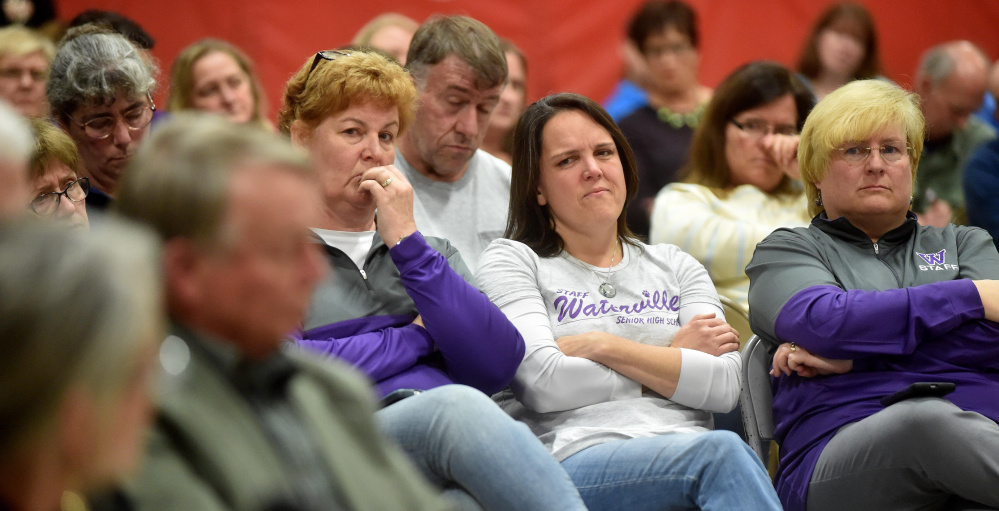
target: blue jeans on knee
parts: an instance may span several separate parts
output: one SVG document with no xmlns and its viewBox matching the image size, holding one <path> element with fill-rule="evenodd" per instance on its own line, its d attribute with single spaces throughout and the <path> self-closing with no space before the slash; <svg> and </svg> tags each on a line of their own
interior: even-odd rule
<svg viewBox="0 0 999 511">
<path fill-rule="evenodd" d="M 440 488 L 458 486 L 472 496 L 486 510 L 556 510 L 585 509 L 582 500 L 565 471 L 526 425 L 512 419 L 484 394 L 470 387 L 459 385 L 446 385 L 403 400 L 378 411 L 375 416 L 386 435 L 400 445 L 427 478 Z"/>
<path fill-rule="evenodd" d="M 563 460 L 562 464 L 576 485 L 590 511 L 627 509 L 632 510 L 702 509 L 707 510 L 782 510 L 781 505 L 762 462 L 736 434 L 728 431 L 713 431 L 702 433 L 681 433 L 608 442 L 587 448 Z"/>
</svg>

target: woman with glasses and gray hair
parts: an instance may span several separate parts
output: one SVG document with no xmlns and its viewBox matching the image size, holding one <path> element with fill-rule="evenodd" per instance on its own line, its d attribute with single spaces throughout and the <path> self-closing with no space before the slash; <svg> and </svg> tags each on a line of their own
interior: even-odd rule
<svg viewBox="0 0 999 511">
<path fill-rule="evenodd" d="M 813 96 L 794 74 L 781 65 L 773 62 L 753 62 L 738 68 L 719 85 L 694 135 L 683 182 L 667 185 L 657 195 L 652 215 L 650 242 L 675 244 L 701 262 L 709 273 L 720 295 L 746 310 L 749 282 L 744 269 L 757 243 L 777 227 L 805 225 L 809 219 L 802 191 L 795 155 L 799 131 L 814 103 Z"/>
<path fill-rule="evenodd" d="M 108 487 L 133 469 L 139 456 L 142 436 L 150 416 L 149 390 L 159 344 L 165 334 L 156 241 L 145 231 L 111 222 L 91 234 L 52 223 L 27 222 L 0 228 L 0 372 L 0 501 L 0 510 L 84 509 L 84 494 Z"/>
<path fill-rule="evenodd" d="M 910 209 L 914 179 L 924 143 L 924 121 L 918 96 L 879 79 L 850 82 L 826 96 L 810 114 L 801 133 L 798 155 L 810 211 L 816 215 L 808 227 L 778 229 L 760 242 L 746 271 L 751 281 L 749 294 L 751 327 L 773 350 L 775 434 L 781 448 L 775 486 L 787 511 L 996 508 L 999 504 L 999 377 L 999 254 L 987 233 L 977 228 L 951 225 L 941 228 L 919 225 Z"/>
<path fill-rule="evenodd" d="M 80 174 L 90 180 L 91 190 L 86 200 L 88 206 L 102 211 L 108 208 L 113 199 L 120 178 L 129 160 L 147 133 L 155 110 L 152 94 L 156 85 L 157 67 L 124 36 L 94 25 L 86 25 L 70 30 L 61 42 L 51 66 L 47 94 L 53 117 L 77 145 L 80 157 Z"/>
<path fill-rule="evenodd" d="M 421 235 L 413 215 L 413 190 L 403 173 L 394 166 L 396 141 L 413 122 L 417 92 L 412 78 L 402 67 L 377 53 L 324 51 L 309 59 L 287 84 L 278 124 L 294 143 L 311 151 L 324 197 L 323 215 L 313 231 L 330 264 L 331 274 L 317 286 L 301 332 L 294 335 L 301 346 L 353 364 L 375 382 L 386 406 L 376 414 L 382 429 L 408 453 L 424 475 L 465 508 L 536 510 L 584 508 L 577 491 L 567 475 L 526 427 L 510 418 L 487 397 L 509 384 L 524 354 L 524 341 L 499 309 L 480 291 L 457 250 L 447 240 Z M 391 404 L 398 396 L 411 396 Z"/>
</svg>

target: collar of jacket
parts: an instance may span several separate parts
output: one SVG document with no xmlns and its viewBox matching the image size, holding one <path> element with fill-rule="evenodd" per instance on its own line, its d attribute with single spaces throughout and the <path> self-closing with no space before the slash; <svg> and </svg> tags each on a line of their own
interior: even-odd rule
<svg viewBox="0 0 999 511">
<path fill-rule="evenodd" d="M 868 248 L 873 244 L 870 237 L 851 223 L 844 216 L 831 220 L 827 218 L 826 211 L 822 212 L 813 218 L 811 224 L 823 232 L 857 246 Z M 893 246 L 903 243 L 911 237 L 918 225 L 915 214 L 909 210 L 902 224 L 886 233 L 876 242 L 881 246 Z"/>
</svg>

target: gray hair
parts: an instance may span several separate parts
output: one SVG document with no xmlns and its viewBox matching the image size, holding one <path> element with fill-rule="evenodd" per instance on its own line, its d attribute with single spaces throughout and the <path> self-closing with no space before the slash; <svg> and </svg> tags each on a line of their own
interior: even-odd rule
<svg viewBox="0 0 999 511">
<path fill-rule="evenodd" d="M 134 97 L 153 93 L 156 83 L 157 67 L 125 37 L 116 33 L 99 31 L 93 27 L 86 25 L 73 30 L 63 39 L 52 62 L 47 87 L 47 97 L 54 115 L 62 120 L 81 105 L 105 105 L 112 103 L 120 96 Z"/>
<path fill-rule="evenodd" d="M 0 424 L 0 460 L 19 454 L 49 433 L 68 389 L 86 388 L 99 406 L 109 407 L 117 401 L 136 369 L 139 354 L 162 340 L 164 324 L 157 242 L 148 231 L 108 219 L 92 231 L 69 230 L 58 224 L 29 221 L 0 229 L 0 350 Z"/>
<path fill-rule="evenodd" d="M 505 84 L 507 80 L 508 71 L 504 52 L 496 35 L 488 26 L 472 18 L 465 16 L 435 16 L 426 21 L 413 36 L 406 59 L 406 67 L 422 89 L 428 68 L 441 62 L 451 55 L 455 55 L 471 67 L 476 75 L 476 88 L 486 89 Z"/>
<path fill-rule="evenodd" d="M 959 52 L 970 49 L 971 53 L 981 59 L 987 70 L 989 61 L 985 53 L 977 46 L 967 41 L 952 41 L 937 45 L 927 50 L 921 57 L 917 73 L 923 76 L 928 77 L 932 86 L 936 86 L 949 77 L 958 66 L 959 62 L 957 58 Z"/>
<path fill-rule="evenodd" d="M 118 189 L 116 207 L 120 213 L 148 224 L 165 240 L 177 237 L 193 238 L 206 247 L 220 244 L 229 188 L 229 177 L 233 172 L 250 167 L 278 166 L 312 177 L 312 170 L 308 155 L 304 150 L 293 147 L 287 139 L 256 126 L 234 124 L 218 116 L 183 111 L 160 124 L 131 160 Z"/>
<path fill-rule="evenodd" d="M 21 165 L 26 165 L 34 149 L 34 142 L 32 132 L 27 121 L 5 101 L 0 100 L 0 160 Z"/>
</svg>

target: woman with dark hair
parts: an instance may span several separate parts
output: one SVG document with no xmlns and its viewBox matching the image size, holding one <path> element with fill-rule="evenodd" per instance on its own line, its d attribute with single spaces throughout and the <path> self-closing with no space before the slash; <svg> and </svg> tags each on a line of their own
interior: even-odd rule
<svg viewBox="0 0 999 511">
<path fill-rule="evenodd" d="M 778 63 L 756 62 L 741 66 L 720 84 L 694 137 L 684 183 L 671 183 L 658 194 L 653 212 L 650 239 L 651 243 L 673 243 L 700 261 L 708 271 L 719 293 L 747 309 L 748 281 L 744 269 L 757 243 L 777 227 L 805 225 L 809 218 L 800 182 L 796 158 L 799 131 L 814 103 L 812 95 L 794 74 Z"/>
<path fill-rule="evenodd" d="M 853 80 L 875 78 L 881 74 L 877 45 L 877 37 L 873 18 L 863 5 L 853 2 L 840 2 L 830 6 L 818 19 L 805 43 L 798 64 L 798 70 L 807 81 L 816 96 L 820 99 L 837 88 Z"/>
<path fill-rule="evenodd" d="M 635 233 L 646 237 L 649 233 L 649 220 L 655 196 L 663 186 L 676 180 L 687 159 L 688 150 L 694 130 L 700 121 L 712 94 L 711 90 L 698 82 L 699 56 L 698 52 L 699 38 L 696 13 L 691 6 L 681 0 L 650 0 L 632 18 L 628 31 L 629 42 L 638 50 L 649 72 L 648 97 L 649 103 L 620 120 L 620 127 L 634 152 L 639 179 L 636 198 L 629 206 L 629 225 Z"/>
<path fill-rule="evenodd" d="M 505 238 L 494 241 L 484 253 L 477 277 L 483 291 L 503 310 L 525 338 L 527 350 L 510 388 L 496 397 L 510 415 L 528 424 L 568 471 L 589 509 L 736 509 L 780 509 L 762 463 L 734 433 L 712 430 L 712 411 L 729 411 L 735 406 L 741 386 L 737 333 L 723 320 L 719 300 L 702 265 L 673 245 L 645 246 L 628 230 L 625 207 L 634 198 L 637 182 L 634 159 L 622 133 L 599 105 L 584 96 L 565 93 L 547 97 L 529 106 L 516 128 L 509 220 Z"/>
</svg>

